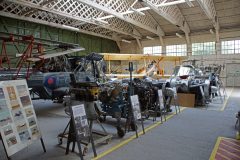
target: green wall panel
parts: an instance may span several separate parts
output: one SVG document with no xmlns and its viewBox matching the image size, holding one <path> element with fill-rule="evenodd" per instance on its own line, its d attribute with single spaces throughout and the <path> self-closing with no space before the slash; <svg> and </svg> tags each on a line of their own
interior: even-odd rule
<svg viewBox="0 0 240 160">
<path fill-rule="evenodd" d="M 98 37 L 85 34 L 81 33 L 78 33 L 66 30 L 51 27 L 44 25 L 14 19 L 3 17 L 0 16 L 0 32 L 13 33 L 23 35 L 32 35 L 39 38 L 52 40 L 65 42 L 72 43 L 76 43 L 85 48 L 85 51 L 82 51 L 78 53 L 73 54 L 76 55 L 84 55 L 93 52 L 98 52 L 102 53 L 104 52 L 113 53 L 118 53 L 120 52 L 118 47 L 115 41 L 110 40 Z M 9 53 L 12 57 L 16 54 L 16 50 L 14 46 L 10 44 L 8 46 Z M 27 46 L 21 45 L 20 47 L 22 51 Z M 0 50 L 1 48 L 2 42 L 0 42 Z"/>
</svg>

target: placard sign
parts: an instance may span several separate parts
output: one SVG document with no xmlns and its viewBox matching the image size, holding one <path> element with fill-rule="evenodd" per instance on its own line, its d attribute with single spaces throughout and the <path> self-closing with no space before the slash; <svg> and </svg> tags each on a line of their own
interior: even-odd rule
<svg viewBox="0 0 240 160">
<path fill-rule="evenodd" d="M 160 109 L 163 109 L 164 107 L 165 106 L 161 105 L 161 103 L 163 99 L 162 90 L 158 90 L 158 96 Z"/>
<path fill-rule="evenodd" d="M 88 124 L 87 117 L 84 106 L 84 104 L 79 104 L 81 105 L 72 106 L 72 112 L 75 126 L 75 130 L 78 138 L 81 138 L 89 136 L 89 128 Z"/>
<path fill-rule="evenodd" d="M 176 100 L 177 96 L 177 91 L 176 87 L 173 87 L 174 97 Z"/>
<path fill-rule="evenodd" d="M 142 118 L 141 116 L 141 112 L 140 107 L 139 100 L 137 95 L 133 95 L 132 97 L 131 95 L 131 102 L 133 114 L 135 120 L 138 120 Z"/>
<path fill-rule="evenodd" d="M 12 155 L 33 143 L 35 140 L 39 140 L 41 138 L 41 134 L 38 125 L 36 116 L 30 96 L 26 80 L 13 80 L 11 81 L 4 81 L 0 82 L 0 131 L 3 142 L 7 152 L 8 156 Z"/>
</svg>

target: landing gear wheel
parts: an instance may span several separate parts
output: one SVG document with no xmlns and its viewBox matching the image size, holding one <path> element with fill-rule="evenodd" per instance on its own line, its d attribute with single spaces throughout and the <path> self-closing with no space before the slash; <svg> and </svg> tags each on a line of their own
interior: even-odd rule
<svg viewBox="0 0 240 160">
<path fill-rule="evenodd" d="M 121 127 L 117 127 L 117 133 L 120 138 L 124 137 L 125 133 L 124 131 Z"/>
</svg>

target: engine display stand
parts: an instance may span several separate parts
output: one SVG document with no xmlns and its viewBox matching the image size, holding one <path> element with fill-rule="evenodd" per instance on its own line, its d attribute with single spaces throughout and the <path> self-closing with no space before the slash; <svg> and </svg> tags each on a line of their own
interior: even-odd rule
<svg viewBox="0 0 240 160">
<path fill-rule="evenodd" d="M 139 137 L 138 132 L 138 128 L 136 124 L 136 121 L 139 120 L 141 121 L 142 131 L 143 129 L 143 134 L 145 134 L 145 131 L 143 121 L 142 114 L 140 119 L 136 119 L 138 118 L 134 117 L 133 110 L 133 105 L 132 107 L 130 98 L 133 94 L 134 93 L 133 86 L 132 71 L 133 73 L 133 62 L 129 62 L 129 66 L 130 80 L 129 90 L 129 94 L 128 98 L 129 96 L 128 102 L 129 106 L 128 106 L 129 108 L 128 109 L 127 118 L 125 126 L 125 134 L 127 130 L 129 131 L 131 126 L 132 130 L 135 130 L 137 139 Z"/>
</svg>

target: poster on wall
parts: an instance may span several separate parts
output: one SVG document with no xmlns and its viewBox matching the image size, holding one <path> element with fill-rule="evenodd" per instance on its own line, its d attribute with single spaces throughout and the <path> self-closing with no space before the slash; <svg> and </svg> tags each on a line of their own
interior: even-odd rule
<svg viewBox="0 0 240 160">
<path fill-rule="evenodd" d="M 3 142 L 7 152 L 8 156 L 12 155 L 33 143 L 35 140 L 39 140 L 41 138 L 41 134 L 39 129 L 35 112 L 32 103 L 27 85 L 26 80 L 15 80 L 11 81 L 6 81 L 0 82 L 0 131 Z"/>
<path fill-rule="evenodd" d="M 138 120 L 142 118 L 141 116 L 141 112 L 140 107 L 139 100 L 137 95 L 134 95 L 129 98 L 131 98 L 131 102 L 133 114 L 135 120 Z"/>
</svg>

